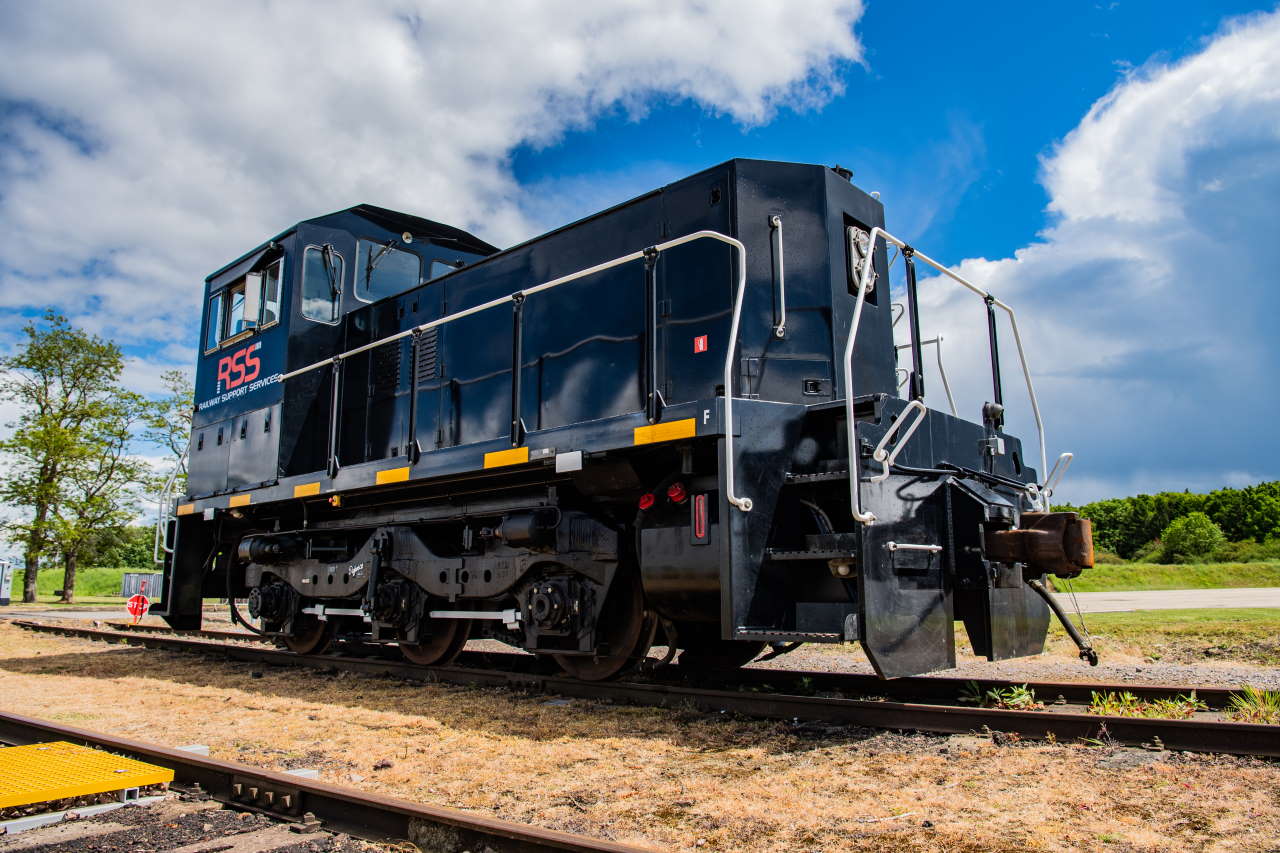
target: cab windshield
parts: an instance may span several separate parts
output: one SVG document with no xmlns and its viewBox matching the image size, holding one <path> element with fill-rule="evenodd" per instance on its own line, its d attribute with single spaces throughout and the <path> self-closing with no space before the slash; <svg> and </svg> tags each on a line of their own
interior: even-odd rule
<svg viewBox="0 0 1280 853">
<path fill-rule="evenodd" d="M 382 243 L 362 239 L 357 242 L 357 264 L 356 295 L 361 300 L 371 302 L 402 293 L 420 284 L 421 269 L 421 259 L 415 254 L 395 248 L 392 241 Z"/>
</svg>

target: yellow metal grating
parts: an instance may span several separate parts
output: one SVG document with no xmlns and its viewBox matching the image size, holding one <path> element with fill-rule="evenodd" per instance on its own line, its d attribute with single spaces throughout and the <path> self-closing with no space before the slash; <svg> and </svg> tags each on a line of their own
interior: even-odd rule
<svg viewBox="0 0 1280 853">
<path fill-rule="evenodd" d="M 12 807 L 171 782 L 175 773 L 170 769 L 115 755 L 102 751 L 65 742 L 50 743 L 0 748 L 0 808 Z"/>
</svg>

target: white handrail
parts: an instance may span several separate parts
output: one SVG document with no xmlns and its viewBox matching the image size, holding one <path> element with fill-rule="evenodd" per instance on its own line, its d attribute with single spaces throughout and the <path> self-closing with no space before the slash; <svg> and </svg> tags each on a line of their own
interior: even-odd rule
<svg viewBox="0 0 1280 853">
<path fill-rule="evenodd" d="M 857 447 L 852 376 L 852 358 L 878 237 L 904 250 L 908 248 L 908 244 L 877 226 L 871 229 L 868 239 L 868 247 L 858 279 L 858 291 L 852 321 L 843 356 L 847 418 L 847 436 L 850 464 L 851 515 L 866 526 L 875 522 L 875 514 L 861 510 L 857 466 Z M 914 256 L 1006 312 L 1011 326 L 1036 425 L 1042 474 L 1048 469 L 1043 424 L 1014 311 L 1010 306 L 918 250 L 914 250 Z M 1037 487 L 1037 491 L 1043 496 L 1043 487 Z M 1047 509 L 1047 496 L 1044 500 Z"/>
<path fill-rule="evenodd" d="M 1075 454 L 1068 452 L 1064 452 L 1058 457 L 1052 469 L 1046 477 L 1041 490 L 1044 496 L 1046 510 L 1049 510 L 1048 501 L 1073 460 Z"/>
<path fill-rule="evenodd" d="M 751 499 L 736 496 L 733 460 L 733 414 L 732 365 L 736 349 L 746 281 L 746 247 L 741 241 L 716 231 L 701 230 L 601 263 L 421 324 L 281 375 L 281 382 L 320 368 L 334 365 L 350 357 L 383 345 L 529 296 L 624 264 L 643 259 L 649 253 L 660 252 L 701 239 L 711 239 L 723 242 L 734 248 L 738 255 L 738 273 L 734 306 L 724 369 L 725 393 L 725 412 L 724 416 L 726 499 L 745 513 L 752 509 Z"/>
<path fill-rule="evenodd" d="M 168 522 L 175 517 L 169 510 L 173 497 L 172 493 L 178 478 L 186 469 L 186 463 L 189 457 L 190 440 L 180 457 L 173 472 L 166 481 L 159 498 L 157 510 L 157 519 L 153 547 L 153 563 L 164 563 L 164 558 L 160 553 L 173 554 L 173 549 L 166 543 Z"/>
<path fill-rule="evenodd" d="M 944 339 L 941 334 L 933 338 L 920 341 L 922 346 L 933 344 L 935 348 L 935 354 L 940 376 L 952 415 L 959 418 L 958 412 L 949 383 L 941 355 L 942 343 Z M 901 344 L 896 346 L 896 350 L 910 349 L 911 344 Z M 905 378 L 897 383 L 899 389 L 906 383 Z M 901 371 L 909 376 L 909 372 L 902 368 L 897 368 L 896 371 Z"/>
</svg>

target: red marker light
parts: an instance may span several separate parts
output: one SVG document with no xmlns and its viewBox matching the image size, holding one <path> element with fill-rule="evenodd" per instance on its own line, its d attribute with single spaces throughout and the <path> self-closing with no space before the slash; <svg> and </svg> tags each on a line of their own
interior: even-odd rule
<svg viewBox="0 0 1280 853">
<path fill-rule="evenodd" d="M 646 493 L 639 498 L 638 505 L 640 510 L 648 510 L 655 504 L 655 496 L 651 493 Z"/>
<path fill-rule="evenodd" d="M 669 500 L 677 504 L 683 504 L 687 499 L 688 495 L 685 487 L 683 483 L 677 482 L 671 485 L 667 491 L 667 496 Z"/>
<path fill-rule="evenodd" d="M 695 539 L 699 541 L 704 541 L 707 537 L 707 527 L 708 515 L 707 496 L 704 492 L 694 496 L 693 507 L 693 534 Z"/>
</svg>

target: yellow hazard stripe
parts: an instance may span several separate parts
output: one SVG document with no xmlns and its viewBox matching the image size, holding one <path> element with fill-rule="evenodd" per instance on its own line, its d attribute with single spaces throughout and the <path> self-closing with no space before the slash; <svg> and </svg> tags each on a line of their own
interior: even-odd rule
<svg viewBox="0 0 1280 853">
<path fill-rule="evenodd" d="M 252 494 L 243 494 L 241 495 L 234 495 L 229 498 L 229 507 L 239 507 L 251 504 Z"/>
<path fill-rule="evenodd" d="M 321 488 L 321 484 L 317 482 L 296 485 L 293 490 L 293 496 L 296 498 L 319 495 Z"/>
<path fill-rule="evenodd" d="M 389 483 L 404 482 L 409 479 L 410 468 L 406 466 L 378 471 L 376 475 L 376 484 L 380 485 Z"/>
<path fill-rule="evenodd" d="M 525 446 L 487 453 L 484 458 L 484 469 L 527 463 L 529 459 L 529 448 Z"/>
<path fill-rule="evenodd" d="M 194 513 L 195 509 L 194 503 L 179 504 L 176 509 L 176 514 L 180 516 Z"/>
<path fill-rule="evenodd" d="M 696 419 L 689 418 L 681 420 L 638 427 L 634 429 L 633 445 L 639 445 L 696 437 Z"/>
</svg>

